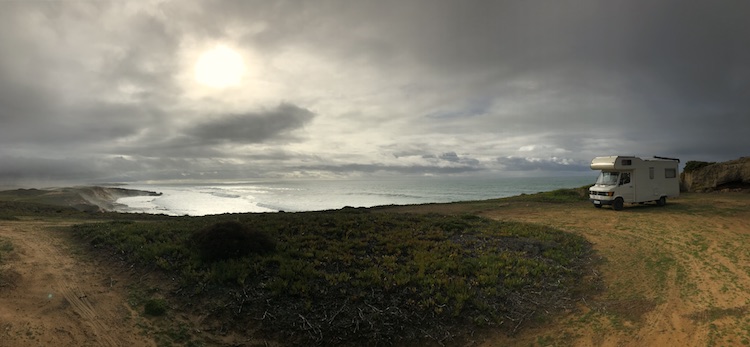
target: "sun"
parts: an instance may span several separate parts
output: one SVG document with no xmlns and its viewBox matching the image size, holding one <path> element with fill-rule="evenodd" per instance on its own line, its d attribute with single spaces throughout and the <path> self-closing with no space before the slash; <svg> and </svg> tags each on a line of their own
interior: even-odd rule
<svg viewBox="0 0 750 347">
<path fill-rule="evenodd" d="M 224 88 L 239 85 L 245 72 L 245 66 L 242 56 L 235 50 L 223 45 L 219 45 L 201 54 L 196 63 L 194 69 L 194 77 L 199 83 L 212 88 Z"/>
</svg>

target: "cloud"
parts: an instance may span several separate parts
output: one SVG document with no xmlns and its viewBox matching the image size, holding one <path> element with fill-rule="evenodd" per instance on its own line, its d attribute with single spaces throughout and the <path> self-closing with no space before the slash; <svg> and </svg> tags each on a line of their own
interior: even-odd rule
<svg viewBox="0 0 750 347">
<path fill-rule="evenodd" d="M 301 127 L 311 120 L 315 115 L 309 110 L 287 103 L 283 103 L 274 109 L 255 113 L 248 113 L 223 116 L 214 120 L 209 121 L 190 126 L 185 130 L 185 134 L 193 137 L 204 143 L 226 142 L 239 143 L 257 143 L 276 138 L 281 135 L 287 135 L 291 131 Z"/>
<path fill-rule="evenodd" d="M 108 150 L 118 154 L 143 158 L 158 158 L 162 157 L 187 159 L 192 158 L 221 158 L 226 159 L 235 158 L 240 162 L 255 158 L 269 159 L 274 157 L 277 161 L 292 160 L 298 156 L 292 156 L 280 147 L 289 142 L 302 141 L 302 137 L 296 137 L 295 132 L 301 129 L 316 116 L 313 112 L 289 103 L 281 103 L 275 107 L 259 111 L 236 114 L 226 114 L 215 116 L 180 127 L 176 125 L 166 129 L 147 128 L 136 139 L 127 141 Z"/>
<path fill-rule="evenodd" d="M 451 162 L 457 162 L 460 160 L 459 159 L 458 155 L 454 152 L 450 152 L 446 153 L 443 153 L 437 158 Z"/>
<path fill-rule="evenodd" d="M 88 161 L 89 158 L 60 158 L 18 157 L 14 156 L 0 155 L 0 160 L 4 164 L 0 166 L 0 179 L 3 183 L 8 184 L 30 180 L 37 181 L 49 181 L 58 180 L 71 181 L 82 176 L 86 176 L 100 173 L 95 172 Z"/>
<path fill-rule="evenodd" d="M 2 2 L 0 11 L 0 158 L 4 158 L 0 177 L 49 176 L 90 178 L 113 177 L 251 177 L 280 176 L 297 169 L 311 172 L 362 175 L 370 173 L 421 174 L 587 171 L 590 158 L 603 155 L 675 156 L 684 160 L 726 160 L 748 155 L 750 119 L 750 23 L 746 19 L 750 2 L 662 1 L 607 2 L 582 0 L 566 3 L 539 1 L 508 2 L 400 1 L 355 2 L 339 0 L 319 2 L 187 1 L 175 2 Z M 213 90 L 194 82 L 192 66 L 202 51 L 219 44 L 232 47 L 245 57 L 247 72 L 240 86 Z"/>
<path fill-rule="evenodd" d="M 294 171 L 301 172 L 312 177 L 323 176 L 330 174 L 346 176 L 353 174 L 367 174 L 369 175 L 376 174 L 380 175 L 385 174 L 428 175 L 441 174 L 462 174 L 480 172 L 481 168 L 469 166 L 454 166 L 410 165 L 406 166 L 396 165 L 374 164 L 343 164 L 339 165 L 320 165 L 298 166 L 288 168 Z"/>
<path fill-rule="evenodd" d="M 511 156 L 509 157 L 499 157 L 495 160 L 507 171 L 545 171 L 549 172 L 562 171 L 590 171 L 589 163 L 581 161 L 564 158 L 550 157 L 552 158 L 537 158 L 515 157 Z"/>
</svg>

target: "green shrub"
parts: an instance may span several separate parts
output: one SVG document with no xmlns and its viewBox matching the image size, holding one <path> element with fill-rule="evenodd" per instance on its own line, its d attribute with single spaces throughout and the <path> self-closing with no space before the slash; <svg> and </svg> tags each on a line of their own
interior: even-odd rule
<svg viewBox="0 0 750 347">
<path fill-rule="evenodd" d="M 715 163 L 715 162 L 692 161 L 691 161 L 687 161 L 683 172 L 691 172 L 702 168 L 711 165 Z"/>
<path fill-rule="evenodd" d="M 588 200 L 588 190 L 591 185 L 586 185 L 578 188 L 567 188 L 533 194 L 522 194 L 518 196 L 511 197 L 503 199 L 506 201 L 521 201 L 538 202 L 561 203 L 567 203 L 571 202 L 584 201 Z"/>
<path fill-rule="evenodd" d="M 9 240 L 2 238 L 0 238 L 0 262 L 2 262 L 4 255 L 12 251 L 13 251 L 14 248 L 12 244 Z"/>
<path fill-rule="evenodd" d="M 273 252 L 276 246 L 275 242 L 265 233 L 250 229 L 241 223 L 231 221 L 220 222 L 198 231 L 193 234 L 192 239 L 198 248 L 200 254 L 203 261 L 208 262 L 212 262 L 221 260 L 241 258 L 250 254 L 261 254 Z"/>
<path fill-rule="evenodd" d="M 165 314 L 167 309 L 167 302 L 162 299 L 149 299 L 145 304 L 144 311 L 147 315 L 156 316 L 161 316 Z"/>
</svg>

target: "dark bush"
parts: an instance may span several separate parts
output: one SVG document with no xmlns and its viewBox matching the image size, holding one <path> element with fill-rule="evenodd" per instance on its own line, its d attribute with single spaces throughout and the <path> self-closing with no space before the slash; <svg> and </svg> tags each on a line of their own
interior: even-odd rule
<svg viewBox="0 0 750 347">
<path fill-rule="evenodd" d="M 192 239 L 199 251 L 203 261 L 210 262 L 221 260 L 240 258 L 252 253 L 259 254 L 274 252 L 276 244 L 267 234 L 251 229 L 238 222 L 228 221 L 230 222 L 220 222 L 198 231 L 193 234 Z"/>
<path fill-rule="evenodd" d="M 715 162 L 692 161 L 691 161 L 687 161 L 685 166 L 683 170 L 685 172 L 691 172 L 710 165 L 714 164 Z"/>
<path fill-rule="evenodd" d="M 161 316 L 165 314 L 167 309 L 167 304 L 165 300 L 161 299 L 149 299 L 145 304 L 144 311 L 147 315 L 156 316 Z"/>
</svg>

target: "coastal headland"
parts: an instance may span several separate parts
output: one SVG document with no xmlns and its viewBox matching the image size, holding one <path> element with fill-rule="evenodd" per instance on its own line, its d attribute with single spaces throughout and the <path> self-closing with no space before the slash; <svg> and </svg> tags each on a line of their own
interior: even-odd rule
<svg viewBox="0 0 750 347">
<path fill-rule="evenodd" d="M 19 202 L 31 202 L 54 206 L 70 207 L 80 211 L 89 212 L 97 212 L 114 211 L 118 208 L 117 200 L 124 197 L 143 196 L 158 196 L 162 194 L 158 192 L 113 187 L 91 186 L 79 186 L 77 187 L 70 187 L 39 189 L 20 189 L 0 191 L 0 201 Z"/>
</svg>

